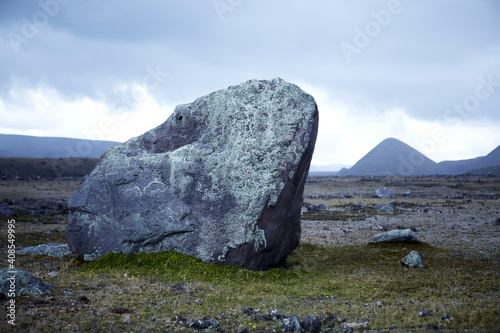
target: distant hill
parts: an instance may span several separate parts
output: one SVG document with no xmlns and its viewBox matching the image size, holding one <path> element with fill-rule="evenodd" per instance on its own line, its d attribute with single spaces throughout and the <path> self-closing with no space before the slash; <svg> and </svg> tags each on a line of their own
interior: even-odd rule
<svg viewBox="0 0 500 333">
<path fill-rule="evenodd" d="M 90 174 L 100 160 L 96 158 L 10 158 L 0 158 L 0 179 L 33 179 L 37 178 L 48 179 L 53 179 L 69 177 L 78 178 Z"/>
<path fill-rule="evenodd" d="M 444 161 L 437 164 L 441 165 L 446 171 L 446 174 L 452 174 L 475 173 L 495 173 L 491 171 L 497 170 L 495 167 L 496 165 L 497 169 L 500 164 L 500 145 L 486 156 L 478 157 L 472 159 L 453 161 Z M 480 170 L 488 170 L 490 171 L 483 172 Z"/>
<path fill-rule="evenodd" d="M 427 175 L 442 174 L 444 170 L 435 162 L 431 160 L 413 148 L 399 140 L 393 138 L 389 138 L 384 140 L 358 161 L 355 165 L 348 169 L 342 169 L 338 175 L 372 175 L 376 176 L 385 175 L 401 175 L 405 176 L 416 175 Z"/>
<path fill-rule="evenodd" d="M 109 148 L 120 142 L 106 141 L 89 140 L 54 137 L 42 137 L 19 135 L 0 134 L 0 157 L 46 158 L 88 157 L 94 158 L 98 158 Z"/>
<path fill-rule="evenodd" d="M 355 165 L 348 169 L 344 168 L 338 172 L 338 175 L 346 176 L 351 175 L 371 175 L 375 176 L 388 175 L 400 175 L 404 176 L 417 175 L 451 175 L 468 173 L 483 174 L 490 173 L 497 174 L 500 166 L 500 146 L 485 156 L 471 159 L 454 161 L 445 161 L 437 163 L 428 158 L 410 146 L 394 138 L 389 138 L 384 140 L 358 161 Z"/>
</svg>

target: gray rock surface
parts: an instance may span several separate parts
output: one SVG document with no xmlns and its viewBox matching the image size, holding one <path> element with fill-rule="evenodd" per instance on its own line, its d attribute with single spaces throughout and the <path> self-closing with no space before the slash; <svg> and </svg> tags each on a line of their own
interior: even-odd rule
<svg viewBox="0 0 500 333">
<path fill-rule="evenodd" d="M 390 204 L 380 203 L 376 205 L 376 210 L 378 211 L 382 211 L 393 212 L 397 210 L 397 209 L 394 205 Z"/>
<path fill-rule="evenodd" d="M 419 253 L 415 251 L 411 251 L 402 261 L 405 265 L 412 267 L 416 266 L 422 268 L 424 267 L 424 264 L 422 259 Z"/>
<path fill-rule="evenodd" d="M 416 236 L 412 230 L 408 229 L 404 229 L 402 230 L 393 230 L 378 234 L 370 238 L 369 243 L 393 243 L 397 242 L 414 243 L 419 243 L 421 242 Z"/>
<path fill-rule="evenodd" d="M 23 249 L 16 252 L 16 254 L 23 255 L 45 255 L 55 257 L 60 257 L 72 253 L 69 248 L 68 244 L 62 243 L 47 243 L 49 244 L 44 244 L 36 246 L 27 247 Z"/>
<path fill-rule="evenodd" d="M 296 86 L 279 79 L 265 81 L 253 80 L 212 93 L 185 105 L 179 105 L 165 123 L 123 144 L 112 147 L 103 156 L 99 164 L 69 201 L 70 216 L 66 232 L 69 247 L 79 257 L 89 261 L 110 252 L 122 252 L 126 254 L 171 250 L 196 256 L 204 261 L 238 265 L 257 270 L 272 268 L 296 248 L 300 239 L 300 218 L 303 190 L 316 140 L 318 123 L 318 111 L 314 99 Z"/>
<path fill-rule="evenodd" d="M 36 277 L 25 271 L 17 269 L 12 269 L 7 268 L 0 270 L 0 291 L 8 296 L 12 286 L 15 291 L 15 297 L 26 295 L 32 295 L 37 296 L 46 293 L 50 293 L 49 284 L 44 283 L 40 278 Z M 16 273 L 8 273 L 13 270 Z"/>
<path fill-rule="evenodd" d="M 0 216 L 14 216 L 16 215 L 15 211 L 10 208 L 6 206 L 2 203 L 0 203 Z"/>
<path fill-rule="evenodd" d="M 378 188 L 375 193 L 375 196 L 381 198 L 393 198 L 395 197 L 393 192 L 391 190 L 384 187 L 380 188 Z"/>
</svg>

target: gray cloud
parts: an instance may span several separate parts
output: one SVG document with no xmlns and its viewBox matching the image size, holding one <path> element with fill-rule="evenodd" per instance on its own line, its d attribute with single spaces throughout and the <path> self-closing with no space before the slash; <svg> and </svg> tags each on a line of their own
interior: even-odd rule
<svg viewBox="0 0 500 333">
<path fill-rule="evenodd" d="M 42 6 L 36 1 L 3 1 L 0 5 L 0 95 L 8 104 L 10 89 L 15 86 L 26 89 L 42 85 L 53 87 L 69 99 L 85 96 L 104 101 L 113 109 L 113 103 L 124 94 L 119 87 L 126 83 L 139 82 L 147 75 L 147 68 L 159 68 L 170 75 L 152 90 L 159 102 L 166 103 L 188 102 L 197 96 L 253 78 L 269 78 L 279 76 L 291 81 L 307 82 L 327 89 L 333 98 L 354 108 L 360 113 L 391 108 L 402 108 L 417 119 L 441 120 L 454 103 L 475 102 L 468 96 L 473 96 L 482 78 L 492 77 L 494 91 L 467 115 L 467 119 L 500 121 L 500 34 L 500 5 L 495 1 L 423 1 L 397 0 L 355 2 L 327 1 L 278 1 L 248 0 L 234 1 L 220 0 L 229 10 L 222 13 L 214 8 L 215 1 L 145 1 L 117 0 L 109 1 L 41 0 Z M 40 26 L 30 38 L 25 36 L 26 20 L 34 24 L 37 18 Z M 340 46 L 343 42 L 357 48 L 348 61 Z M 24 38 L 17 53 L 12 47 L 12 34 Z M 392 8 L 398 9 L 390 17 L 384 16 Z M 43 13 L 47 14 L 47 21 L 43 22 Z"/>
</svg>

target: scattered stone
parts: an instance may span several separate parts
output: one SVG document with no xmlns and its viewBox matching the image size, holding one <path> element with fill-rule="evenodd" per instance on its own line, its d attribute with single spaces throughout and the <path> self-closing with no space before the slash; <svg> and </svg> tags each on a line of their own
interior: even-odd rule
<svg viewBox="0 0 500 333">
<path fill-rule="evenodd" d="M 379 301 L 378 301 L 374 304 L 378 307 L 382 306 L 382 303 Z"/>
<path fill-rule="evenodd" d="M 36 209 L 39 211 L 43 211 L 45 215 L 47 215 L 62 214 L 66 212 L 68 208 L 68 205 L 64 199 L 45 198 L 45 199 L 38 203 Z"/>
<path fill-rule="evenodd" d="M 421 317 L 425 317 L 432 316 L 432 314 L 428 309 L 424 308 L 420 310 L 418 314 Z"/>
<path fill-rule="evenodd" d="M 248 307 L 242 310 L 243 314 L 250 315 L 252 315 L 254 312 L 254 308 L 252 307 Z"/>
<path fill-rule="evenodd" d="M 69 248 L 68 244 L 62 243 L 47 243 L 49 244 L 44 244 L 36 246 L 27 247 L 21 250 L 17 251 L 17 254 L 22 255 L 44 255 L 54 257 L 60 257 L 72 253 Z"/>
<path fill-rule="evenodd" d="M 422 259 L 420 255 L 417 251 L 411 251 L 404 259 L 403 257 L 402 263 L 410 267 L 419 266 L 417 267 L 423 268 L 424 266 L 423 260 Z"/>
<path fill-rule="evenodd" d="M 382 211 L 393 212 L 397 210 L 397 209 L 394 205 L 390 204 L 388 204 L 380 203 L 376 205 L 376 210 L 378 211 Z"/>
<path fill-rule="evenodd" d="M 388 231 L 392 229 L 392 227 L 390 225 L 382 223 L 379 223 L 372 227 L 373 230 Z"/>
<path fill-rule="evenodd" d="M 202 320 L 198 320 L 190 323 L 188 326 L 189 328 L 200 329 L 217 328 L 218 326 L 218 322 L 217 320 L 213 318 L 211 319 L 203 318 Z"/>
<path fill-rule="evenodd" d="M 16 215 L 15 211 L 1 203 L 0 204 L 0 216 L 8 216 L 12 217 L 16 216 Z"/>
<path fill-rule="evenodd" d="M 187 323 L 187 319 L 181 316 L 177 315 L 175 316 L 170 320 L 173 322 L 174 322 L 178 324 L 183 324 Z"/>
<path fill-rule="evenodd" d="M 284 332 L 300 332 L 301 330 L 301 322 L 299 317 L 295 315 L 292 315 L 290 318 L 286 319 L 284 319 L 284 323 L 285 325 L 282 330 Z"/>
<path fill-rule="evenodd" d="M 453 313 L 446 313 L 445 316 L 441 316 L 439 319 L 440 321 L 445 322 L 449 322 L 453 320 Z"/>
<path fill-rule="evenodd" d="M 378 188 L 375 193 L 375 196 L 381 198 L 394 198 L 395 196 L 393 192 L 391 190 L 384 187 L 382 188 Z"/>
<path fill-rule="evenodd" d="M 409 229 L 402 230 L 393 230 L 372 236 L 368 243 L 393 243 L 397 242 L 412 243 L 421 243 L 421 241 L 415 236 L 414 232 Z"/>
<path fill-rule="evenodd" d="M 325 318 L 317 318 L 309 316 L 306 316 L 302 322 L 302 326 L 305 332 L 319 332 L 322 326 L 326 321 L 327 320 L 322 320 Z"/>
<path fill-rule="evenodd" d="M 15 297 L 26 295 L 38 296 L 45 293 L 51 293 L 50 289 L 50 285 L 43 282 L 40 278 L 36 277 L 25 271 L 14 268 L 5 268 L 0 271 L 0 292 L 8 295 L 12 286 L 13 288 L 15 285 Z"/>
<path fill-rule="evenodd" d="M 342 326 L 349 329 L 363 328 L 367 327 L 368 323 L 369 322 L 355 323 L 356 322 L 349 323 L 345 322 L 341 324 L 343 325 Z"/>
<path fill-rule="evenodd" d="M 197 304 L 202 305 L 203 303 L 204 302 L 200 299 L 196 299 L 194 302 Z"/>
<path fill-rule="evenodd" d="M 275 309 L 274 309 L 270 311 L 269 314 L 270 315 L 274 317 L 276 317 L 280 316 L 280 314 L 279 310 Z"/>
<path fill-rule="evenodd" d="M 128 315 L 123 319 L 123 323 L 127 324 L 131 324 L 132 323 L 132 319 L 130 315 L 129 317 Z"/>
<path fill-rule="evenodd" d="M 192 103 L 178 106 L 166 122 L 142 135 L 109 149 L 102 157 L 98 165 L 69 201 L 70 215 L 66 232 L 69 247 L 78 257 L 89 261 L 111 252 L 130 254 L 171 250 L 195 256 L 206 262 L 237 265 L 253 270 L 265 270 L 276 266 L 299 245 L 301 225 L 300 221 L 303 191 L 317 135 L 318 111 L 314 98 L 294 85 L 278 79 L 264 81 L 254 80 L 198 98 Z"/>
</svg>

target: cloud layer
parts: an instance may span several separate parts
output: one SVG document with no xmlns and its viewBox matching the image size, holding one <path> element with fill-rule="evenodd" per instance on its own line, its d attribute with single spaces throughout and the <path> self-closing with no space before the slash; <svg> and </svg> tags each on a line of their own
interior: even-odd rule
<svg viewBox="0 0 500 333">
<path fill-rule="evenodd" d="M 500 5 L 495 1 L 419 1 L 401 0 L 348 2 L 318 1 L 209 0 L 205 1 L 98 1 L 42 0 L 38 2 L 1 2 L 0 12 L 0 132 L 85 138 L 90 133 L 102 132 L 103 139 L 123 141 L 164 122 L 177 104 L 190 102 L 201 95 L 254 78 L 280 77 L 297 84 L 315 96 L 320 108 L 320 130 L 313 164 L 354 163 L 385 137 L 397 137 L 437 161 L 484 155 L 500 144 L 500 34 Z M 446 137 L 437 143 L 436 136 Z"/>
</svg>

